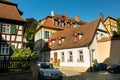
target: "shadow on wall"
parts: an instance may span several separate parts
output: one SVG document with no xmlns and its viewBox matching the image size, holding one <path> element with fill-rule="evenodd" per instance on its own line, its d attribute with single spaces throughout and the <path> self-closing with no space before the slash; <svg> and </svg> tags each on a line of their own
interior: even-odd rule
<svg viewBox="0 0 120 80">
<path fill-rule="evenodd" d="M 110 57 L 105 60 L 104 63 L 106 63 L 108 65 L 116 64 L 120 63 L 120 40 L 113 40 L 112 39 L 111 43 L 110 47 L 111 45 L 110 50 Z"/>
<path fill-rule="evenodd" d="M 37 41 L 36 41 L 34 45 L 34 51 L 37 53 L 39 53 L 38 58 L 38 60 L 43 62 L 44 61 L 50 61 L 50 52 L 51 50 L 48 43 L 46 43 L 46 41 L 42 39 L 41 39 Z"/>
</svg>

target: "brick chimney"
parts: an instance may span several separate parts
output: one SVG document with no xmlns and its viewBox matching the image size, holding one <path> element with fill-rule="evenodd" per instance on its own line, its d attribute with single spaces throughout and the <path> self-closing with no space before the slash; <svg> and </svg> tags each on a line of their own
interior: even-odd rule
<svg viewBox="0 0 120 80">
<path fill-rule="evenodd" d="M 75 19 L 75 21 L 79 22 L 80 21 L 80 17 L 78 16 L 76 16 Z"/>
<path fill-rule="evenodd" d="M 104 23 L 104 16 L 101 12 L 100 14 L 100 18 Z"/>
</svg>

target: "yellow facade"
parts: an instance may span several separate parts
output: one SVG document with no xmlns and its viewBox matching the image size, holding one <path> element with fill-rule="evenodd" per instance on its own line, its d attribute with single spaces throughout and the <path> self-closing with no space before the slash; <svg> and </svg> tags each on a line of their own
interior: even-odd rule
<svg viewBox="0 0 120 80">
<path fill-rule="evenodd" d="M 118 32 L 117 25 L 117 20 L 110 17 L 109 17 L 105 20 L 104 24 L 106 27 L 109 33 L 112 34 L 114 30 L 115 31 Z"/>
<path fill-rule="evenodd" d="M 41 24 L 42 26 L 46 20 L 47 19 L 45 19 L 41 21 L 37 26 L 36 31 L 39 27 L 40 29 Z"/>
</svg>

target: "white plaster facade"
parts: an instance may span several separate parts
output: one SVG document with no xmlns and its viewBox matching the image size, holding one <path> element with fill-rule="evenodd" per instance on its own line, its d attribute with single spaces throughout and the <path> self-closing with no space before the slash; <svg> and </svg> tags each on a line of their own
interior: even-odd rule
<svg viewBox="0 0 120 80">
<path fill-rule="evenodd" d="M 55 50 L 50 52 L 50 58 L 53 58 L 54 61 L 54 53 L 57 53 L 58 57 L 59 60 L 60 58 L 60 66 L 71 66 L 76 67 L 74 66 L 81 67 L 89 67 L 90 65 L 90 58 L 89 51 L 88 47 L 84 47 L 80 48 L 75 48 L 69 49 Z M 84 52 L 83 53 L 83 61 L 79 61 L 80 57 L 79 53 L 80 55 L 80 51 Z M 68 61 L 70 57 L 69 54 L 69 52 L 72 52 L 73 61 Z M 62 61 L 62 53 L 64 53 L 64 61 Z"/>
<path fill-rule="evenodd" d="M 89 46 L 74 48 L 66 49 L 68 48 L 64 49 L 52 50 L 49 52 L 44 52 L 42 53 L 44 57 L 43 56 L 42 61 L 52 61 L 54 64 L 55 56 L 54 54 L 57 54 L 56 58 L 58 59 L 56 60 L 60 60 L 60 66 L 64 66 L 67 67 L 65 66 L 72 67 L 86 67 L 88 68 L 93 66 L 93 65 L 92 61 L 96 59 L 99 63 L 98 52 L 98 46 L 97 42 L 98 38 L 101 39 L 103 39 L 96 33 L 103 34 L 106 39 L 107 37 L 108 39 L 109 35 L 106 28 L 105 27 L 102 22 L 99 22 L 99 23 L 95 32 L 92 40 Z M 82 61 L 77 60 L 80 59 L 80 51 L 82 51 L 83 59 Z M 70 55 L 71 52 L 72 54 L 72 59 L 74 60 L 70 61 L 69 62 Z M 62 60 L 62 56 L 63 58 L 62 54 L 64 54 L 64 60 Z M 50 56 L 45 56 L 48 55 Z"/>
</svg>

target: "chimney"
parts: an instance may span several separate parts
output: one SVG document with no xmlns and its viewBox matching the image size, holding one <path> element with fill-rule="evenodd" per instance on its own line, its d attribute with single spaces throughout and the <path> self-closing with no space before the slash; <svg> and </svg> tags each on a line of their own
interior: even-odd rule
<svg viewBox="0 0 120 80">
<path fill-rule="evenodd" d="M 80 18 L 81 17 L 77 16 L 75 17 L 75 21 L 80 22 Z"/>
<path fill-rule="evenodd" d="M 54 16 L 54 11 L 51 11 L 51 16 Z"/>
<path fill-rule="evenodd" d="M 100 14 L 100 18 L 104 23 L 104 16 L 101 12 Z"/>
</svg>

